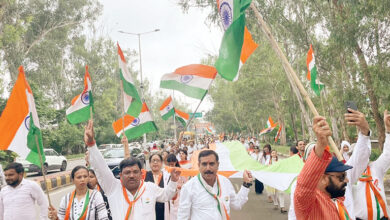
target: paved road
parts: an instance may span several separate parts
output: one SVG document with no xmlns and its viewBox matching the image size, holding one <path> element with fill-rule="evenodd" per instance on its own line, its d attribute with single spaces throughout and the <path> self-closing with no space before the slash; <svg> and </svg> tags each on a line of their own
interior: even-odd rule
<svg viewBox="0 0 390 220">
<path fill-rule="evenodd" d="M 238 211 L 232 211 L 231 215 L 231 219 L 259 220 L 264 219 L 270 220 L 268 219 L 276 220 L 287 220 L 287 214 L 281 214 L 279 210 L 273 210 L 273 204 L 267 202 L 267 198 L 265 194 L 256 195 L 254 191 L 254 187 L 252 185 L 251 191 L 249 195 L 249 201 L 245 205 L 242 210 Z M 66 193 L 71 192 L 74 188 L 73 184 L 72 186 L 65 187 L 51 192 L 51 200 L 53 205 L 58 209 L 61 199 Z M 241 179 L 232 179 L 232 182 L 237 192 L 241 186 L 242 180 Z M 288 208 L 289 202 L 289 198 L 286 194 L 286 208 Z"/>
<path fill-rule="evenodd" d="M 54 176 L 61 175 L 61 174 L 70 172 L 73 168 L 79 165 L 85 165 L 85 160 L 83 159 L 76 159 L 74 160 L 68 160 L 68 164 L 66 169 L 67 170 L 62 172 L 58 170 L 53 171 L 49 171 L 47 176 L 50 177 L 50 176 Z M 27 173 L 27 179 L 30 179 L 34 180 L 35 179 L 39 179 L 43 177 L 37 174 L 39 173 L 34 172 L 32 173 Z"/>
</svg>

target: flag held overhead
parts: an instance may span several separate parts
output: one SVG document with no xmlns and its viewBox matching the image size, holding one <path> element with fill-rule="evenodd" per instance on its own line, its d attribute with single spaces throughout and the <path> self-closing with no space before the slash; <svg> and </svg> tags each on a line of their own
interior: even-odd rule
<svg viewBox="0 0 390 220">
<path fill-rule="evenodd" d="M 181 92 L 185 95 L 194 98 L 198 99 L 202 99 L 206 94 L 208 90 L 210 85 L 217 74 L 217 70 L 214 67 L 200 64 L 194 64 L 190 65 L 184 66 L 175 70 L 175 72 L 163 75 L 161 79 L 160 86 L 162 88 L 171 89 L 176 90 Z"/>
<path fill-rule="evenodd" d="M 163 119 L 166 120 L 172 116 L 174 115 L 174 108 L 171 96 L 164 101 L 160 108 L 160 113 Z"/>
<path fill-rule="evenodd" d="M 320 96 L 320 93 L 324 86 L 322 83 L 320 83 L 317 77 L 317 68 L 315 63 L 315 59 L 313 49 L 311 44 L 307 56 L 307 61 L 306 59 L 308 73 L 307 74 L 307 78 L 310 82 L 311 87 L 317 96 Z"/>
<path fill-rule="evenodd" d="M 0 137 L 0 150 L 9 150 L 18 154 L 19 156 L 40 167 L 41 165 L 38 152 L 38 147 L 40 148 L 40 152 L 43 152 L 42 138 L 40 130 L 39 118 L 36 111 L 34 98 L 30 87 L 25 77 L 24 69 L 21 65 L 19 68 L 19 74 L 12 90 L 9 98 L 0 118 L 0 129 L 3 133 Z M 45 155 L 42 155 L 42 160 L 45 161 Z"/>
</svg>

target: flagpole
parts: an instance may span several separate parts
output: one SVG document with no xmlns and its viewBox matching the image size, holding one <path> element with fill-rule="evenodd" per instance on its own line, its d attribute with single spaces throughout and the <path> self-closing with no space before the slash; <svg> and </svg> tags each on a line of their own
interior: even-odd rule
<svg viewBox="0 0 390 220">
<path fill-rule="evenodd" d="M 44 181 L 45 188 L 49 204 L 49 208 L 52 205 L 49 193 L 48 186 L 47 188 L 46 176 L 43 165 L 42 152 L 41 152 L 39 143 L 37 135 L 35 133 L 34 137 L 35 135 L 35 140 L 37 148 L 40 161 L 41 166 L 41 170 Z"/>
<path fill-rule="evenodd" d="M 123 111 L 122 114 L 123 115 L 122 118 L 122 139 L 125 135 L 125 111 L 126 113 L 125 106 L 125 98 L 123 86 L 123 81 L 121 81 L 121 92 L 123 97 L 122 100 Z M 130 154 L 128 146 L 125 144 L 123 144 L 124 152 L 124 158 L 129 158 L 130 156 Z M 121 141 L 122 143 L 122 140 Z"/>
<path fill-rule="evenodd" d="M 90 106 L 90 120 L 94 121 L 93 120 L 93 113 L 92 106 Z"/>
<path fill-rule="evenodd" d="M 176 139 L 177 137 L 177 133 L 176 135 L 177 132 L 175 115 L 176 115 L 175 110 L 174 108 L 174 114 L 173 118 L 174 124 L 174 140 L 178 140 Z M 174 90 L 172 90 L 172 102 L 173 104 L 174 96 Z"/>
<path fill-rule="evenodd" d="M 266 36 L 269 40 L 272 47 L 285 67 L 287 68 L 285 68 L 285 72 L 288 76 L 290 74 L 293 78 L 296 86 L 297 86 L 299 90 L 309 107 L 309 108 L 314 115 L 315 116 L 319 116 L 319 114 L 313 103 L 310 98 L 307 92 L 303 86 L 300 80 L 291 66 L 291 65 L 282 51 L 278 45 L 277 41 L 274 38 L 270 30 L 270 29 L 266 23 L 263 19 L 260 13 L 257 9 L 254 2 L 252 2 L 250 6 L 252 9 L 258 21 L 258 24 Z M 330 136 L 329 135 L 328 140 L 329 144 L 339 161 L 343 160 L 343 158 L 340 153 L 332 137 Z"/>
</svg>

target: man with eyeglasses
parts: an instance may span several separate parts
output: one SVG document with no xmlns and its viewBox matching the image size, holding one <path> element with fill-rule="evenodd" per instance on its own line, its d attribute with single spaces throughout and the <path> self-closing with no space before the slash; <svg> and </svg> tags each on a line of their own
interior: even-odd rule
<svg viewBox="0 0 390 220">
<path fill-rule="evenodd" d="M 313 152 L 310 155 L 297 179 L 297 184 L 294 196 L 294 200 L 295 212 L 297 219 L 311 219 L 315 220 L 322 219 L 351 219 L 349 214 L 344 205 L 344 197 L 348 180 L 346 171 L 352 168 L 352 166 L 346 165 L 342 162 L 338 161 L 334 156 L 333 158 L 329 150 L 327 137 L 332 135 L 331 130 L 325 118 L 320 116 L 316 116 L 313 121 L 313 129 L 317 137 L 317 142 Z"/>
</svg>

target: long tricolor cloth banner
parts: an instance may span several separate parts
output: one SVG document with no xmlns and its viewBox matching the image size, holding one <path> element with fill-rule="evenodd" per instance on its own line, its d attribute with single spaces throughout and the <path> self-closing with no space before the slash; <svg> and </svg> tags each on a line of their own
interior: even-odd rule
<svg viewBox="0 0 390 220">
<path fill-rule="evenodd" d="M 194 98 L 199 99 L 203 99 L 207 92 L 212 82 L 216 76 L 217 71 L 214 67 L 200 64 L 193 64 L 191 65 L 184 66 L 175 70 L 175 72 L 163 75 L 161 79 L 160 86 L 161 88 L 170 89 L 176 90 L 181 92 L 185 95 Z"/>
<path fill-rule="evenodd" d="M 251 35 L 245 25 L 245 10 L 250 4 L 252 0 L 217 0 L 217 6 L 225 32 L 221 44 L 218 58 L 215 64 L 219 74 L 224 78 L 231 81 L 237 80 L 240 67 L 241 67 L 258 46 L 253 40 Z"/>
<path fill-rule="evenodd" d="M 232 178 L 242 178 L 243 172 L 245 170 L 249 170 L 255 178 L 267 185 L 282 191 L 288 190 L 291 184 L 295 179 L 303 167 L 303 163 L 299 156 L 295 156 L 283 159 L 269 166 L 261 165 L 259 161 L 254 160 L 247 152 L 244 145 L 237 141 L 225 142 L 221 143 L 219 142 L 210 145 L 210 149 L 215 150 L 219 157 L 219 174 Z M 194 152 L 191 158 L 191 161 L 193 169 L 182 169 L 182 175 L 187 176 L 194 176 L 198 174 L 198 157 L 200 150 Z"/>
<path fill-rule="evenodd" d="M 320 92 L 324 87 L 325 86 L 321 83 L 320 82 L 317 77 L 317 68 L 315 62 L 315 58 L 312 46 L 311 44 L 307 56 L 307 61 L 306 59 L 308 73 L 307 74 L 307 78 L 310 82 L 311 87 L 317 96 L 320 96 Z"/>
<path fill-rule="evenodd" d="M 66 110 L 66 114 L 68 121 L 72 124 L 76 124 L 87 121 L 91 118 L 91 112 L 90 108 L 94 109 L 93 108 L 93 103 L 92 92 L 91 79 L 88 70 L 88 66 L 86 66 L 85 69 L 84 84 L 84 88 L 81 94 L 78 95 L 72 99 L 71 106 Z"/>
<path fill-rule="evenodd" d="M 134 117 L 138 117 L 141 111 L 142 107 L 142 102 L 137 90 L 133 79 L 127 67 L 127 64 L 123 53 L 118 43 L 117 45 L 118 49 L 118 53 L 120 72 L 120 78 L 122 82 L 123 87 L 124 103 L 124 108 L 126 113 Z"/>
<path fill-rule="evenodd" d="M 187 122 L 188 124 L 189 118 L 189 114 L 188 114 L 177 109 L 175 109 L 175 116 L 176 120 L 177 120 L 184 126 L 186 126 Z"/>
<path fill-rule="evenodd" d="M 160 115 L 162 116 L 163 120 L 166 120 L 175 114 L 174 108 L 171 96 L 167 98 L 160 107 Z"/>
<path fill-rule="evenodd" d="M 122 134 L 124 129 L 126 137 L 130 140 L 141 136 L 146 133 L 157 131 L 157 128 L 155 124 L 147 106 L 144 102 L 142 108 L 141 112 L 138 117 L 133 117 L 129 115 L 126 115 L 112 124 L 114 131 L 117 135 L 119 138 Z"/>
<path fill-rule="evenodd" d="M 0 129 L 1 133 L 0 138 L 0 150 L 9 150 L 15 152 L 22 158 L 40 167 L 40 161 L 38 151 L 38 147 L 40 148 L 40 152 L 43 152 L 42 138 L 38 115 L 35 107 L 35 103 L 32 91 L 25 77 L 24 69 L 21 65 L 19 68 L 19 74 L 6 105 L 5 109 L 4 109 L 0 118 Z M 45 161 L 45 155 L 42 153 L 42 160 Z"/>
</svg>

